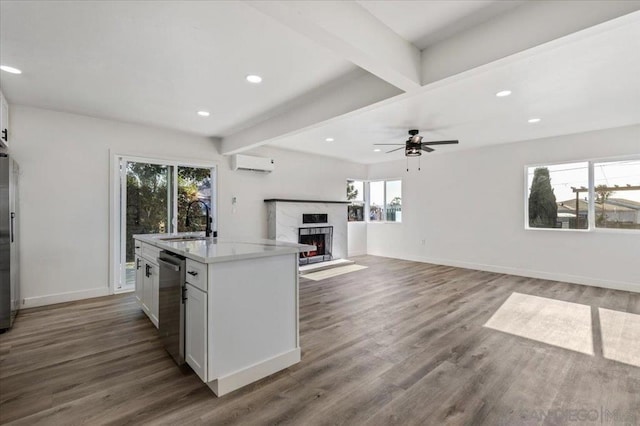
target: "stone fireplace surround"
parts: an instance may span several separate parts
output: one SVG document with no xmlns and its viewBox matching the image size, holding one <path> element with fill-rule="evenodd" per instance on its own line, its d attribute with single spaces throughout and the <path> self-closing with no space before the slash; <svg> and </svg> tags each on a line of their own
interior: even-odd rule
<svg viewBox="0 0 640 426">
<path fill-rule="evenodd" d="M 281 199 L 266 199 L 267 206 L 268 238 L 286 242 L 298 243 L 299 228 L 312 228 L 324 226 L 333 226 L 332 247 L 332 253 L 333 259 L 345 259 L 347 255 L 347 206 L 350 202 L 342 201 L 328 201 Z M 327 214 L 327 223 L 303 223 L 303 214 Z"/>
</svg>

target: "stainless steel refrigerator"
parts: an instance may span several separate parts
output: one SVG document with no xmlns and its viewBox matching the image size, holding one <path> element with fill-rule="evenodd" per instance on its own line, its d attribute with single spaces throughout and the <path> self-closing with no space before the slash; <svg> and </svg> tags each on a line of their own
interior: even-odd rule
<svg viewBox="0 0 640 426">
<path fill-rule="evenodd" d="M 17 185 L 18 169 L 17 165 L 9 155 L 0 153 L 0 332 L 11 327 L 20 306 L 18 257 L 17 208 Z"/>
</svg>

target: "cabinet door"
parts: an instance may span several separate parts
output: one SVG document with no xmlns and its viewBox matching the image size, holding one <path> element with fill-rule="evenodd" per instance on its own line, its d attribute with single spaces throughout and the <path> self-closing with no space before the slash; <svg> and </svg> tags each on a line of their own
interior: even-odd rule
<svg viewBox="0 0 640 426">
<path fill-rule="evenodd" d="M 151 287 L 150 295 L 151 299 L 149 305 L 151 319 L 157 329 L 159 325 L 159 267 L 156 265 L 151 265 L 151 283 L 150 281 Z"/>
<path fill-rule="evenodd" d="M 135 296 L 139 304 L 142 305 L 143 290 L 144 276 L 144 264 L 143 260 L 139 256 L 135 256 L 136 273 L 135 276 Z"/>
<path fill-rule="evenodd" d="M 143 264 L 143 275 L 142 298 L 142 306 L 145 313 L 150 316 L 150 306 L 152 298 L 152 269 L 153 265 L 144 259 Z"/>
<path fill-rule="evenodd" d="M 185 360 L 203 381 L 207 383 L 207 294 L 190 284 L 186 284 L 185 321 Z"/>
</svg>

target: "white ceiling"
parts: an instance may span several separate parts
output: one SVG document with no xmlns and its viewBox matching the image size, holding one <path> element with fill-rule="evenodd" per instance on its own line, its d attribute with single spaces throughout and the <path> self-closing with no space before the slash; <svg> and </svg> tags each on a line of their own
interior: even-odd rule
<svg viewBox="0 0 640 426">
<path fill-rule="evenodd" d="M 462 30 L 472 27 L 519 5 L 524 1 L 520 0 L 505 1 L 495 0 L 398 0 L 394 1 L 384 0 L 357 0 L 359 4 L 395 32 L 422 50 L 431 44 L 444 39 Z"/>
<path fill-rule="evenodd" d="M 335 56 L 242 2 L 123 1 L 76 2 L 38 1 L 1 1 L 0 62 L 24 70 L 21 76 L 0 73 L 2 90 L 11 103 L 23 104 L 95 116 L 172 128 L 209 136 L 216 136 L 282 103 L 356 69 L 351 63 Z M 259 74 L 265 79 L 261 85 L 251 85 L 245 81 L 246 74 Z M 211 116 L 206 119 L 196 116 L 198 110 L 210 110 Z"/>
<path fill-rule="evenodd" d="M 489 145 L 640 123 L 640 14 L 636 13 L 634 20 L 624 20 L 626 24 L 617 26 L 606 23 L 607 31 L 595 27 L 522 53 L 450 80 L 423 87 L 418 93 L 404 95 L 382 102 L 380 106 L 351 113 L 305 131 L 278 139 L 273 145 L 312 153 L 352 159 L 364 163 L 373 163 L 403 158 L 403 150 L 390 154 L 373 152 L 374 143 L 404 143 L 410 128 L 419 128 L 426 140 L 459 139 L 460 145 L 436 147 L 438 153 Z M 513 95 L 498 99 L 494 94 L 503 89 L 512 90 Z M 541 123 L 529 124 L 527 120 L 534 117 L 542 118 Z M 327 137 L 335 138 L 334 142 L 324 142 Z"/>
<path fill-rule="evenodd" d="M 402 151 L 389 155 L 373 153 L 373 143 L 403 143 L 408 129 L 418 127 L 427 139 L 460 139 L 460 146 L 439 147 L 437 153 L 500 143 L 640 123 L 640 11 L 619 25 L 606 22 L 607 31 L 595 27 L 420 88 L 419 80 L 408 93 L 394 97 L 381 75 L 392 76 L 401 67 L 391 54 L 403 49 L 397 60 L 419 68 L 420 52 L 406 40 L 422 48 L 492 18 L 503 19 L 511 8 L 533 4 L 526 1 L 387 1 L 329 2 L 315 5 L 303 2 L 262 2 L 220 1 L 185 2 L 181 1 L 4 1 L 0 2 L 0 63 L 23 69 L 23 75 L 0 74 L 0 86 L 9 102 L 180 130 L 207 136 L 224 136 L 226 141 L 249 133 L 238 129 L 253 129 L 252 140 L 301 151 L 371 163 L 402 158 Z M 340 26 L 310 21 L 315 27 L 300 31 L 296 4 L 308 11 L 316 10 L 342 17 L 342 34 L 336 33 Z M 250 85 L 244 77 L 252 72 L 265 78 L 261 85 Z M 380 92 L 363 106 L 349 99 L 364 99 L 369 88 Z M 274 137 L 262 131 L 265 118 L 279 132 Z M 305 123 L 306 129 L 289 131 L 284 124 L 295 121 Z M 513 96 L 499 100 L 493 95 L 505 87 L 513 91 Z M 613 3 L 598 2 L 593 11 L 604 11 Z M 535 126 L 525 120 L 538 115 L 544 120 Z M 212 112 L 208 119 L 195 115 L 198 109 Z M 303 116 L 287 115 L 290 104 Z M 326 113 L 333 105 L 342 112 L 333 115 Z M 348 33 L 352 21 L 361 26 Z M 328 136 L 336 140 L 331 143 L 323 142 Z M 373 73 L 367 75 L 356 63 Z M 314 121 L 304 120 L 316 113 Z"/>
</svg>

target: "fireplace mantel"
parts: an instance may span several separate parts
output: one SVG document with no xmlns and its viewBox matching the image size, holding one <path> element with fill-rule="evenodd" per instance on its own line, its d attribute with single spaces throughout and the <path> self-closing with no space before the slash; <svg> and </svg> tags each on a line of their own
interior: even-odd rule
<svg viewBox="0 0 640 426">
<path fill-rule="evenodd" d="M 328 204 L 326 203 L 333 204 L 349 204 L 352 202 L 348 201 L 340 201 L 318 200 L 313 200 L 291 199 L 281 199 L 275 198 L 273 199 L 264 199 L 264 202 L 276 202 L 299 203 L 321 203 Z"/>
</svg>

